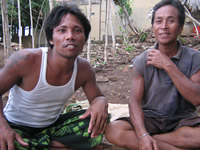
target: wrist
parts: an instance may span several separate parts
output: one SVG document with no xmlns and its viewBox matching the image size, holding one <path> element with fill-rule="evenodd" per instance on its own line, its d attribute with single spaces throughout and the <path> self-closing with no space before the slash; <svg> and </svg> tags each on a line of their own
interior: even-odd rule
<svg viewBox="0 0 200 150">
<path fill-rule="evenodd" d="M 138 138 L 138 142 L 140 142 L 142 138 L 148 135 L 151 135 L 147 132 L 143 134 Z"/>
</svg>

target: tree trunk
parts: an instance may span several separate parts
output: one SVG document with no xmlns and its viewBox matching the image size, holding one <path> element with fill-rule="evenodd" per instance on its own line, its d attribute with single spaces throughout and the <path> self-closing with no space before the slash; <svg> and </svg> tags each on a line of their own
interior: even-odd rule
<svg viewBox="0 0 200 150">
<path fill-rule="evenodd" d="M 50 12 L 54 7 L 54 0 L 49 0 Z"/>
<path fill-rule="evenodd" d="M 109 20 L 110 20 L 111 30 L 112 36 L 112 40 L 113 46 L 112 44 L 113 48 L 113 56 L 115 52 L 115 47 L 116 43 L 114 30 L 112 18 L 112 7 L 110 7 Z"/>
<path fill-rule="evenodd" d="M 129 17 L 127 10 L 124 5 L 123 7 L 122 5 L 122 8 L 124 12 L 126 18 L 128 22 L 128 25 L 133 32 L 138 35 L 139 35 L 139 30 L 133 25 L 132 24 Z"/>
<path fill-rule="evenodd" d="M 123 39 L 124 42 L 128 42 L 127 41 L 126 37 L 128 37 L 126 31 L 124 24 L 123 24 L 121 19 L 120 18 L 118 10 L 113 0 L 112 1 L 113 5 L 115 8 L 116 13 L 118 20 L 119 20 L 122 33 Z"/>
<path fill-rule="evenodd" d="M 39 14 L 35 28 L 32 27 L 32 31 L 34 28 L 35 33 L 34 31 L 34 39 L 36 39 L 36 35 L 39 24 L 39 22 L 40 14 Z M 42 2 L 44 3 L 42 3 L 40 11 L 42 11 L 45 1 Z M 43 19 L 43 22 L 45 22 L 45 19 Z M 38 42 L 39 44 L 39 41 Z M 45 43 L 45 45 L 46 45 L 46 44 Z"/>
<path fill-rule="evenodd" d="M 14 34 L 13 27 L 13 16 L 14 4 L 14 0 L 12 2 L 12 10 L 10 22 L 11 26 L 11 31 L 12 35 L 11 36 L 15 35 Z"/>
<path fill-rule="evenodd" d="M 110 0 L 107 0 L 107 8 L 106 13 L 107 13 L 106 17 L 106 21 L 105 25 L 106 23 L 105 31 L 106 29 L 105 34 L 105 41 L 104 56 L 104 62 L 107 63 L 107 58 L 108 60 L 107 56 L 108 58 L 107 46 L 108 48 L 108 32 L 109 22 L 109 18 L 110 14 L 109 16 L 110 12 Z"/>
<path fill-rule="evenodd" d="M 100 0 L 99 9 L 99 45 L 101 44 L 100 40 L 101 42 L 101 15 L 102 11 L 101 13 L 102 5 L 102 0 Z"/>
<path fill-rule="evenodd" d="M 91 48 L 91 41 L 90 34 L 88 38 L 88 42 L 87 55 L 87 60 L 90 62 Z M 91 21 L 91 13 L 92 7 L 91 0 L 89 0 L 89 7 L 88 16 L 88 20 Z"/>
<path fill-rule="evenodd" d="M 42 33 L 42 32 L 44 28 L 45 21 L 44 20 L 39 34 L 38 41 L 38 45 L 40 48 L 40 43 L 41 39 L 40 41 Z M 45 15 L 43 19 L 46 20 L 46 18 L 47 14 L 45 12 Z M 45 41 L 46 41 L 46 40 L 45 39 Z M 46 47 L 46 44 L 45 45 Z"/>
<path fill-rule="evenodd" d="M 19 39 L 19 51 L 22 47 L 22 37 L 21 39 L 22 33 L 21 20 L 20 6 L 20 0 L 16 1 L 18 2 L 18 19 L 19 33 L 18 31 Z"/>
<path fill-rule="evenodd" d="M 33 29 L 33 24 L 32 13 L 32 9 L 31 0 L 29 0 L 30 14 L 31 28 L 32 44 L 32 48 L 36 47 L 35 46 L 34 38 Z M 29 28 L 30 30 L 30 27 Z"/>
<path fill-rule="evenodd" d="M 1 5 L 2 17 L 3 31 L 3 35 L 4 51 L 4 58 L 8 58 L 11 54 L 11 43 L 9 30 L 8 21 L 7 6 L 6 0 L 1 0 Z"/>
</svg>

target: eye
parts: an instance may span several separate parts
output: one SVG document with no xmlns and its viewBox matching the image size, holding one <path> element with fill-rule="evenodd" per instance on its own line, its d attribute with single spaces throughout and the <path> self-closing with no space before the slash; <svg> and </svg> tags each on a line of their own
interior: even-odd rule
<svg viewBox="0 0 200 150">
<path fill-rule="evenodd" d="M 168 23 L 169 22 L 170 23 L 174 23 L 175 21 L 173 19 L 169 19 Z"/>
<path fill-rule="evenodd" d="M 160 20 L 155 20 L 155 23 L 159 24 L 163 21 Z"/>
<path fill-rule="evenodd" d="M 75 28 L 74 31 L 76 33 L 82 33 L 83 31 L 83 29 L 79 28 Z"/>
<path fill-rule="evenodd" d="M 65 31 L 65 29 L 61 28 L 57 30 L 59 31 L 58 32 L 64 33 Z"/>
</svg>

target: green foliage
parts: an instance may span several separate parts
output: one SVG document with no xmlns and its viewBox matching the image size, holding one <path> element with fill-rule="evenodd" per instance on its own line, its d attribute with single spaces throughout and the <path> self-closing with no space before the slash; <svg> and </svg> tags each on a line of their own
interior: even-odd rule
<svg viewBox="0 0 200 150">
<path fill-rule="evenodd" d="M 144 42 L 146 39 L 148 34 L 146 33 L 148 32 L 142 32 L 139 38 L 139 42 Z"/>
<path fill-rule="evenodd" d="M 92 66 L 96 67 L 105 65 L 107 63 L 105 62 L 98 56 L 96 56 L 95 60 L 91 62 Z"/>
<path fill-rule="evenodd" d="M 185 40 L 187 39 L 180 38 L 180 42 L 184 45 L 185 45 L 187 41 Z"/>
<path fill-rule="evenodd" d="M 119 6 L 120 7 L 119 12 L 120 17 L 123 18 L 124 11 L 123 7 L 125 7 L 127 11 L 129 16 L 132 14 L 132 10 L 131 5 L 133 2 L 133 0 L 114 0 L 115 4 Z"/>
<path fill-rule="evenodd" d="M 49 5 L 47 0 L 31 0 L 32 11 L 33 21 L 34 26 L 36 25 L 38 18 L 39 15 L 43 15 L 49 8 Z M 12 21 L 13 26 L 18 24 L 18 7 L 17 0 L 7 0 L 7 4 L 8 16 L 9 24 Z M 21 18 L 22 27 L 23 26 L 30 26 L 30 15 L 29 0 L 20 0 Z M 42 9 L 41 8 L 44 1 L 44 5 Z"/>
<path fill-rule="evenodd" d="M 43 20 L 44 13 L 46 13 L 49 9 L 49 1 L 47 0 L 31 0 L 33 22 L 33 26 L 35 27 L 38 21 L 38 16 L 40 16 L 39 21 L 39 26 L 40 28 Z M 8 17 L 9 25 L 13 24 L 12 25 L 12 28 L 18 28 L 18 5 L 17 0 L 7 0 L 7 7 Z M 29 0 L 20 0 L 21 19 L 21 23 L 22 27 L 29 26 L 31 26 L 30 15 Z M 3 23 L 2 22 L 2 17 L 0 17 L 0 23 Z M 1 11 L 0 14 L 1 16 Z M 0 25 L 1 28 L 1 24 Z M 45 5 L 42 5 L 43 4 Z"/>
<path fill-rule="evenodd" d="M 128 46 L 125 48 L 126 51 L 131 52 L 136 48 L 130 45 L 126 45 Z"/>
</svg>

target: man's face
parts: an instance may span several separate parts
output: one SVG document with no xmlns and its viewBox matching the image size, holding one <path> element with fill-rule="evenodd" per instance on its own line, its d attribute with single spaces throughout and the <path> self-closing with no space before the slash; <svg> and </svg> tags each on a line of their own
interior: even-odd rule
<svg viewBox="0 0 200 150">
<path fill-rule="evenodd" d="M 174 7 L 170 5 L 167 5 L 160 8 L 155 12 L 155 16 L 153 24 L 153 31 L 156 39 L 159 43 L 164 45 L 169 44 L 177 41 L 177 37 L 182 31 L 183 27 L 180 27 L 179 23 L 178 10 Z"/>
<path fill-rule="evenodd" d="M 85 38 L 84 29 L 79 19 L 75 16 L 71 14 L 64 15 L 59 25 L 53 29 L 53 33 L 52 40 L 50 40 L 50 42 L 53 46 L 53 50 L 59 55 L 66 58 L 74 58 L 80 54 L 82 52 L 84 44 L 85 44 Z"/>
</svg>

